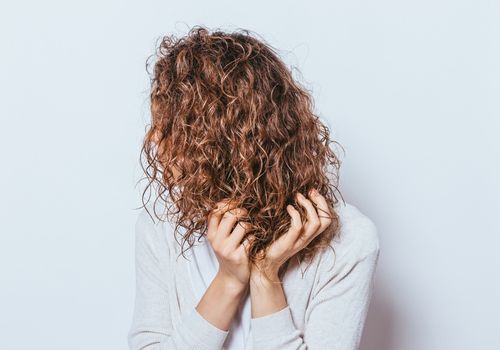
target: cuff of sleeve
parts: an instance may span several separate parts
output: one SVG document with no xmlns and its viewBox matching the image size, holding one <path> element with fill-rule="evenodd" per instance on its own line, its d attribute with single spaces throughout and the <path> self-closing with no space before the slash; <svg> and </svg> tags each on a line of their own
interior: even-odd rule
<svg viewBox="0 0 500 350">
<path fill-rule="evenodd" d="M 270 338 L 274 338 L 290 334 L 297 330 L 293 322 L 289 305 L 288 305 L 281 310 L 271 314 L 264 316 L 251 319 L 252 334 L 258 341 L 265 340 Z"/>
<path fill-rule="evenodd" d="M 224 342 L 229 332 L 220 329 L 213 325 L 200 314 L 194 306 L 188 313 L 184 314 L 183 321 L 188 327 L 189 337 L 197 343 L 200 343 L 210 349 L 218 349 L 222 348 Z"/>
</svg>

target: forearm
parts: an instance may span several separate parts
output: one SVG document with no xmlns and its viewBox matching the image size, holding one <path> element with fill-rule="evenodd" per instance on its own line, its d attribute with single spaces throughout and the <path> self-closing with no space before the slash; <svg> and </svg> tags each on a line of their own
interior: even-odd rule
<svg viewBox="0 0 500 350">
<path fill-rule="evenodd" d="M 215 277 L 196 307 L 201 316 L 213 325 L 221 330 L 228 331 L 241 299 L 245 292 L 245 288 L 234 283 L 218 272 Z"/>
<path fill-rule="evenodd" d="M 262 275 L 252 275 L 250 286 L 252 309 L 252 333 L 254 346 L 259 349 L 264 350 L 304 350 L 306 347 L 301 336 L 301 332 L 294 325 L 284 292 L 282 285 L 275 274 L 271 279 L 267 279 Z"/>
<path fill-rule="evenodd" d="M 270 278 L 266 277 L 262 274 L 256 272 L 251 275 L 249 286 L 251 298 L 252 312 L 252 318 L 262 317 L 276 312 L 281 310 L 287 306 L 287 303 L 283 289 L 282 284 L 279 280 L 277 274 L 273 274 Z"/>
</svg>

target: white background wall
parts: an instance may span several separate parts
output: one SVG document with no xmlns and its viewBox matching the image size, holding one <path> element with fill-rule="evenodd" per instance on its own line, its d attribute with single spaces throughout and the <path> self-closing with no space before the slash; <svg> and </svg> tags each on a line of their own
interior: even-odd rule
<svg viewBox="0 0 500 350">
<path fill-rule="evenodd" d="M 500 314 L 499 251 L 500 141 L 500 67 L 500 3 L 482 0 L 360 1 L 183 1 L 54 1 L 18 1 L 0 5 L 1 176 L 0 181 L 0 349 L 125 349 L 134 295 L 133 254 L 133 228 L 140 201 L 141 184 L 135 186 L 141 175 L 138 159 L 141 139 L 148 119 L 148 78 L 143 64 L 162 33 L 184 34 L 195 23 L 226 29 L 247 28 L 259 34 L 281 51 L 284 61 L 298 69 L 316 98 L 316 109 L 331 127 L 333 137 L 345 147 L 341 177 L 345 198 L 374 220 L 379 229 L 381 247 L 376 290 L 365 329 L 361 350 L 388 350 L 499 349 L 498 320 Z"/>
</svg>

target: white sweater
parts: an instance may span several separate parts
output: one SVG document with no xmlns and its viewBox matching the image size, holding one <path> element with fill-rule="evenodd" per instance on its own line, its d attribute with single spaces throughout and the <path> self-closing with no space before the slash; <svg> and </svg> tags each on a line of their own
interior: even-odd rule
<svg viewBox="0 0 500 350">
<path fill-rule="evenodd" d="M 380 250 L 377 229 L 373 222 L 353 205 L 340 203 L 335 207 L 341 222 L 340 234 L 332 241 L 336 254 L 329 248 L 316 255 L 310 267 L 305 261 L 301 264 L 291 263 L 282 281 L 288 306 L 272 314 L 250 319 L 252 339 L 246 349 L 315 350 L 353 350 L 358 349 L 374 285 L 374 278 Z M 173 234 L 173 225 L 168 221 L 152 220 L 148 213 L 142 208 L 135 225 L 136 293 L 132 323 L 128 335 L 130 350 L 204 349 L 211 350 L 222 349 L 229 332 L 216 327 L 202 317 L 195 309 L 198 299 L 189 278 L 189 261 L 180 255 L 181 249 Z M 153 214 L 153 209 L 150 204 L 147 209 Z"/>
</svg>

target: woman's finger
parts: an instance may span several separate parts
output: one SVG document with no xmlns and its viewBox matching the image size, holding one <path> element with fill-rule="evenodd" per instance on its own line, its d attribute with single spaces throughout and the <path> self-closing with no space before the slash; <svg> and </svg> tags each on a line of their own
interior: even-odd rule
<svg viewBox="0 0 500 350">
<path fill-rule="evenodd" d="M 289 230 L 275 242 L 282 241 L 282 244 L 286 247 L 292 247 L 297 240 L 297 238 L 301 235 L 303 228 L 302 220 L 299 212 L 291 205 L 287 205 L 286 209 L 291 218 L 291 224 Z"/>
<path fill-rule="evenodd" d="M 235 208 L 229 210 L 224 213 L 219 223 L 215 239 L 218 241 L 222 241 L 227 239 L 231 234 L 233 228 L 238 221 L 248 214 L 247 210 L 243 208 Z"/>
<path fill-rule="evenodd" d="M 238 249 L 241 249 L 245 253 L 247 257 L 250 255 L 249 248 L 253 242 L 256 238 L 253 234 L 248 234 L 240 245 Z"/>
<path fill-rule="evenodd" d="M 237 221 L 236 226 L 231 233 L 227 239 L 227 246 L 231 248 L 233 250 L 238 249 L 241 244 L 240 243 L 250 229 L 252 225 L 248 222 L 242 221 Z"/>
<path fill-rule="evenodd" d="M 309 191 L 309 196 L 315 204 L 319 219 L 321 224 L 320 223 L 319 233 L 323 232 L 332 222 L 332 215 L 326 200 L 317 190 L 313 189 Z"/>
<path fill-rule="evenodd" d="M 304 229 L 303 233 L 298 238 L 303 242 L 307 242 L 311 239 L 321 226 L 321 223 L 318 217 L 316 209 L 310 200 L 303 195 L 299 191 L 296 195 L 297 200 L 300 205 L 305 208 L 307 216 L 306 222 L 304 224 Z"/>
<path fill-rule="evenodd" d="M 208 216 L 207 239 L 212 243 L 218 235 L 217 234 L 219 226 L 225 212 L 234 208 L 236 204 L 232 202 L 227 199 L 224 199 L 216 204 L 216 208 L 211 211 Z"/>
</svg>

